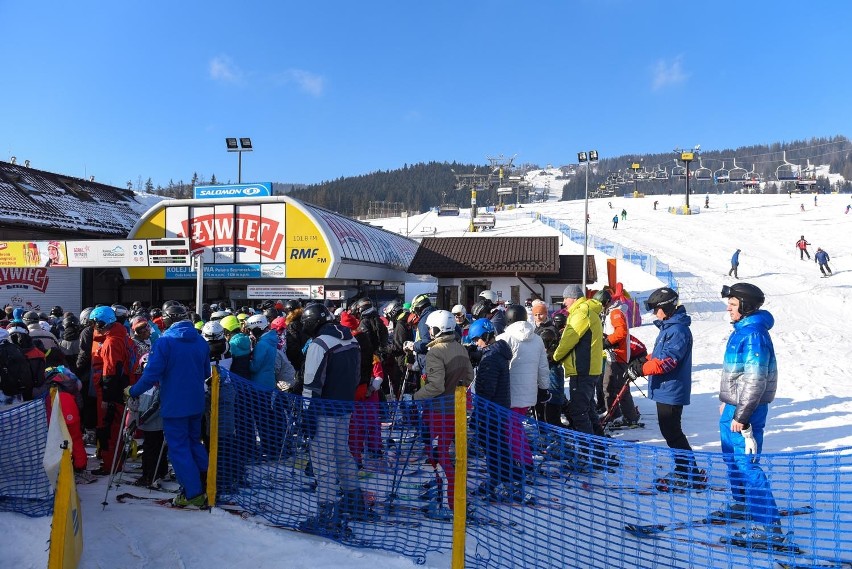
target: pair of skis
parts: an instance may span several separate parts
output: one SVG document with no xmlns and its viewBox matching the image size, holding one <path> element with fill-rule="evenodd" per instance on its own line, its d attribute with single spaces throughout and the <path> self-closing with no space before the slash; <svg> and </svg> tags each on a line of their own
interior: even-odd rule
<svg viewBox="0 0 852 569">
<path fill-rule="evenodd" d="M 806 556 L 815 561 L 799 562 L 775 560 L 782 569 L 852 569 L 852 561 L 839 560 L 814 554 L 808 554 L 797 545 L 790 543 L 768 541 L 764 542 L 752 541 L 740 535 L 724 536 L 717 542 L 689 537 L 672 535 L 668 532 L 697 527 L 712 525 L 724 526 L 748 520 L 745 514 L 737 515 L 726 512 L 725 517 L 709 515 L 700 518 L 667 524 L 627 524 L 624 529 L 630 534 L 640 539 L 664 539 L 725 550 L 729 545 L 753 551 L 764 551 L 770 553 L 785 554 L 793 556 Z M 811 505 L 781 510 L 779 512 L 782 517 L 787 517 L 812 514 L 815 510 Z"/>
<path fill-rule="evenodd" d="M 679 522 L 675 522 L 668 524 L 650 524 L 646 525 L 634 524 L 626 524 L 624 530 L 637 537 L 644 538 L 649 538 L 654 537 L 662 533 L 684 529 L 709 525 L 727 525 L 738 522 L 747 520 L 746 515 L 733 515 L 729 514 L 725 517 L 717 516 L 711 514 L 704 517 Z M 803 515 L 814 513 L 813 507 L 807 506 L 794 508 L 781 510 L 780 515 L 784 517 Z"/>
</svg>

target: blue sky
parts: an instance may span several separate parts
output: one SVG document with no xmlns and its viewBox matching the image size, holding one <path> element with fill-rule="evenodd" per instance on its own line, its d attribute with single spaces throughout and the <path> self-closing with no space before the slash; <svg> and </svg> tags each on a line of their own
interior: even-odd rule
<svg viewBox="0 0 852 569">
<path fill-rule="evenodd" d="M 33 167 L 119 185 L 150 176 L 156 185 L 191 178 L 193 172 L 237 182 L 237 156 L 225 151 L 224 137 L 251 136 L 256 151 L 243 155 L 242 181 L 316 182 L 429 160 L 486 163 L 486 156 L 518 154 L 517 162 L 564 164 L 576 161 L 576 151 L 596 148 L 602 157 L 657 152 L 699 144 L 706 150 L 852 133 L 849 100 L 851 73 L 848 24 L 852 19 L 852 3 L 843 1 L 687 2 L 596 0 L 521 2 L 496 1 L 250 2 L 27 2 L 0 0 L 0 17 L 4 23 L 4 72 L 0 92 L 2 158 L 30 159 Z"/>
</svg>

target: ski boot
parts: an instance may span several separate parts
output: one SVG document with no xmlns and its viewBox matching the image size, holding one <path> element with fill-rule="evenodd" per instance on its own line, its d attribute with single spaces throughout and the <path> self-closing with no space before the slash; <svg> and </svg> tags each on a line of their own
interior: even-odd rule
<svg viewBox="0 0 852 569">
<path fill-rule="evenodd" d="M 702 491 L 707 488 L 707 477 L 705 469 L 693 468 L 690 472 L 674 471 L 661 478 L 655 479 L 655 486 L 658 491 L 663 492 L 683 492 L 691 490 Z"/>
<path fill-rule="evenodd" d="M 316 515 L 315 515 L 304 520 L 298 524 L 298 530 L 303 532 L 316 534 L 336 539 L 344 539 L 351 536 L 351 530 L 347 525 L 345 520 L 340 515 L 338 504 L 333 502 L 320 503 Z"/>
<path fill-rule="evenodd" d="M 749 529 L 745 529 L 737 532 L 729 539 L 731 543 L 738 546 L 761 551 L 792 552 L 800 552 L 799 548 L 792 541 L 792 532 L 785 533 L 779 524 L 768 524 L 764 525 L 756 525 Z"/>
<path fill-rule="evenodd" d="M 173 507 L 189 509 L 201 509 L 205 507 L 207 503 L 207 494 L 202 493 L 192 498 L 187 498 L 183 492 L 181 492 L 173 499 L 171 503 Z"/>
<path fill-rule="evenodd" d="M 518 503 L 526 505 L 535 505 L 536 501 L 532 494 L 524 491 L 522 485 L 515 483 L 511 484 L 510 486 L 504 483 L 497 486 L 494 490 L 494 500 L 498 502 L 511 503 Z"/>
<path fill-rule="evenodd" d="M 340 503 L 339 509 L 340 515 L 354 521 L 373 521 L 378 519 L 378 514 L 370 508 L 361 489 L 344 491 L 342 499 Z"/>
<path fill-rule="evenodd" d="M 711 520 L 727 521 L 744 520 L 749 518 L 745 504 L 741 502 L 733 502 L 728 504 L 723 508 L 711 512 L 708 516 Z"/>
</svg>

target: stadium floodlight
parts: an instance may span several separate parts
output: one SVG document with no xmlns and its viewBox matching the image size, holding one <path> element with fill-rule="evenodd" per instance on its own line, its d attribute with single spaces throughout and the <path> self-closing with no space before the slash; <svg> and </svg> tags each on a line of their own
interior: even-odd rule
<svg viewBox="0 0 852 569">
<path fill-rule="evenodd" d="M 582 287 L 585 294 L 587 283 L 587 272 L 588 230 L 589 217 L 588 208 L 588 174 L 592 162 L 598 162 L 598 153 L 595 149 L 590 151 L 578 153 L 578 160 L 581 166 L 585 163 L 585 210 L 584 233 L 584 246 L 582 264 Z"/>
<path fill-rule="evenodd" d="M 227 152 L 238 152 L 238 183 L 241 183 L 241 156 L 243 152 L 249 152 L 253 150 L 251 139 L 247 137 L 236 138 L 234 137 L 229 137 L 225 139 L 226 143 Z"/>
</svg>

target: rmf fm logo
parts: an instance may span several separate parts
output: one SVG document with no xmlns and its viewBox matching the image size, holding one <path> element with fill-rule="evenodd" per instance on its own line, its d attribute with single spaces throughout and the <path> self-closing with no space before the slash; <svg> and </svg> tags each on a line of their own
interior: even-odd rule
<svg viewBox="0 0 852 569">
<path fill-rule="evenodd" d="M 325 257 L 318 257 L 319 249 L 317 248 L 292 248 L 290 251 L 290 260 L 307 259 L 316 259 L 319 263 L 324 263 L 327 261 Z"/>
</svg>

